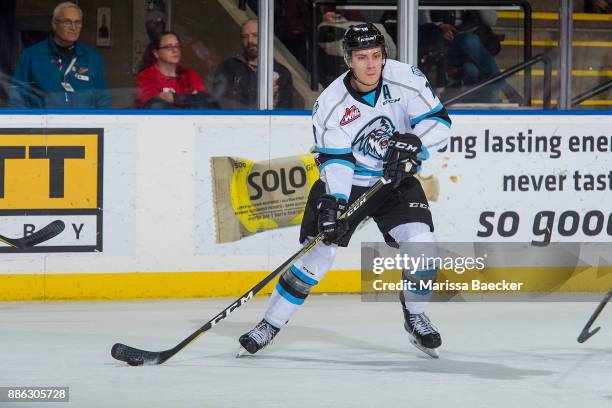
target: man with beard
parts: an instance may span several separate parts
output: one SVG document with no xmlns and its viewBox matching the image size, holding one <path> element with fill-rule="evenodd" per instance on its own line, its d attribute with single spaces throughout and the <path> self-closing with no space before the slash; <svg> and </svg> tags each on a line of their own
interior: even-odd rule
<svg viewBox="0 0 612 408">
<path fill-rule="evenodd" d="M 268 345 L 305 301 L 311 290 L 325 275 L 332 265 L 338 247 L 346 247 L 353 233 L 364 218 L 370 216 L 376 223 L 386 242 L 396 247 L 403 243 L 428 243 L 435 247 L 434 225 L 426 196 L 420 183 L 414 176 L 419 169 L 422 161 L 446 146 L 450 132 L 451 122 L 446 111 L 424 75 L 414 66 L 388 59 L 384 37 L 373 23 L 351 25 L 345 33 L 343 42 L 344 58 L 349 71 L 342 74 L 319 96 L 313 108 L 313 123 L 315 151 L 320 177 L 311 188 L 302 221 L 299 242 L 306 246 L 319 232 L 324 234 L 323 241 L 315 246 L 282 274 L 271 296 L 268 308 L 262 321 L 239 338 L 240 347 L 239 355 L 256 353 Z M 400 291 L 400 302 L 404 317 L 404 326 L 413 345 L 433 358 L 437 358 L 442 336 L 424 313 L 432 291 L 422 289 L 435 280 L 437 271 L 435 265 L 427 264 L 404 272 L 404 279 L 413 283 L 416 288 Z M 340 217 L 348 207 L 382 178 L 386 186 L 348 219 Z"/>
<path fill-rule="evenodd" d="M 242 54 L 228 59 L 222 63 L 216 72 L 213 87 L 213 95 L 224 109 L 257 109 L 257 80 L 258 58 L 258 21 L 254 19 L 249 19 L 241 25 L 241 39 L 243 50 Z M 280 63 L 274 62 L 273 105 L 275 109 L 292 109 L 292 74 Z"/>
</svg>

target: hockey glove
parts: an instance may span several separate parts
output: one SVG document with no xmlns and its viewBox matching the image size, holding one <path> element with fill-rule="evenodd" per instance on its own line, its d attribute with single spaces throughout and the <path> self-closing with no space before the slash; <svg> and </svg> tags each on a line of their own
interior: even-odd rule
<svg viewBox="0 0 612 408">
<path fill-rule="evenodd" d="M 339 220 L 339 216 L 346 211 L 347 203 L 345 199 L 339 199 L 334 196 L 325 194 L 318 199 L 317 204 L 317 218 L 318 230 L 324 234 L 323 242 L 328 245 L 333 244 L 337 244 L 342 237 L 348 232 L 349 226 L 345 219 Z"/>
<path fill-rule="evenodd" d="M 427 150 L 422 144 L 421 140 L 416 135 L 410 134 L 402 134 L 395 132 L 389 140 L 387 150 L 383 160 L 384 178 L 392 182 L 393 187 L 398 187 L 403 180 L 412 176 L 419 171 L 422 160 L 426 160 L 429 156 Z"/>
</svg>

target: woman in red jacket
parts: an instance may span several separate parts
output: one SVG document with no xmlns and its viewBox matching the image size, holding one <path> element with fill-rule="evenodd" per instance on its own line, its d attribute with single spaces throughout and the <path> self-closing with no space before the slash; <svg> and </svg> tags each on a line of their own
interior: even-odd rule
<svg viewBox="0 0 612 408">
<path fill-rule="evenodd" d="M 176 33 L 165 31 L 158 36 L 152 51 L 155 63 L 141 71 L 135 78 L 137 90 L 136 104 L 137 108 L 160 108 L 164 109 L 181 108 L 205 108 L 211 105 L 206 87 L 200 77 L 194 70 L 180 65 L 182 54 L 180 39 Z"/>
</svg>

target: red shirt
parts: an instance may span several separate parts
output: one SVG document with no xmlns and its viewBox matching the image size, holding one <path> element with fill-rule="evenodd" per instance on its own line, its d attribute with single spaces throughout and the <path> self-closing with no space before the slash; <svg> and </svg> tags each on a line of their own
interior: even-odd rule
<svg viewBox="0 0 612 408">
<path fill-rule="evenodd" d="M 202 93 L 207 93 L 207 90 L 201 78 L 194 70 L 184 67 L 177 67 L 177 77 L 170 77 L 162 74 L 156 64 L 145 69 L 138 74 L 135 79 L 137 90 L 136 107 L 143 108 L 148 101 L 165 91 L 172 92 L 176 94 L 191 94 L 195 91 Z"/>
</svg>

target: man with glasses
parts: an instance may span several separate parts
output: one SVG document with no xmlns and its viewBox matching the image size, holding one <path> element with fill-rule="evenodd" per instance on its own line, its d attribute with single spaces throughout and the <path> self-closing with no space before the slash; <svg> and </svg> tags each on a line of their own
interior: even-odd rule
<svg viewBox="0 0 612 408">
<path fill-rule="evenodd" d="M 26 108 L 87 109 L 110 109 L 111 101 L 107 91 L 107 87 L 102 59 L 97 51 L 78 42 L 83 22 L 82 10 L 75 3 L 64 2 L 57 5 L 53 12 L 52 21 L 53 34 L 49 38 L 26 49 L 21 55 L 10 87 L 9 106 Z"/>
</svg>

